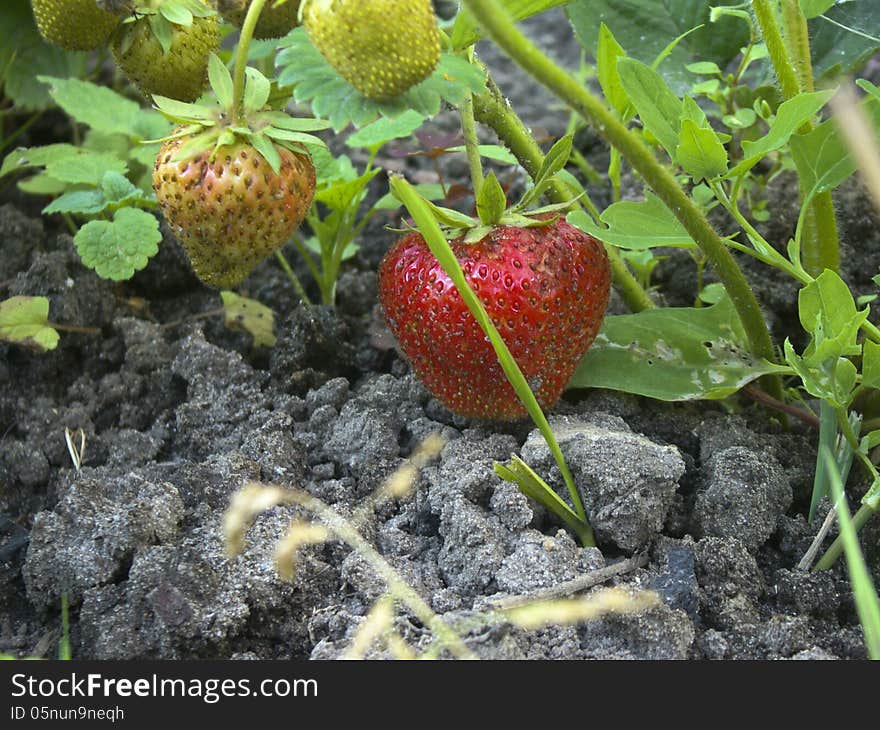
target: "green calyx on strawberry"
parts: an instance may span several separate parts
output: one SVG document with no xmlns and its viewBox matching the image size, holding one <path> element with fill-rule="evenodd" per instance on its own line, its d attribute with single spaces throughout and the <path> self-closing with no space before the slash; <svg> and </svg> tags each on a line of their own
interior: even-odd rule
<svg viewBox="0 0 880 730">
<path fill-rule="evenodd" d="M 86 51 L 96 49 L 107 41 L 120 20 L 119 16 L 99 8 L 94 0 L 32 0 L 31 5 L 39 32 L 47 40 L 67 50 L 76 51 Z"/>
<path fill-rule="evenodd" d="M 487 312 L 542 407 L 553 407 L 601 327 L 610 292 L 610 265 L 602 243 L 557 216 L 563 206 L 550 206 L 525 213 L 525 205 L 537 198 L 555 173 L 547 172 L 526 194 L 525 199 L 508 211 L 504 209 L 504 194 L 493 174 L 487 178 L 477 199 L 479 221 L 437 206 L 432 207 L 469 284 Z M 510 421 L 525 417 L 526 411 L 506 377 L 492 345 L 420 233 L 414 231 L 393 244 L 379 267 L 379 297 L 389 326 L 416 373 L 435 397 L 457 414 L 487 420 Z"/>
<path fill-rule="evenodd" d="M 280 0 L 280 4 L 275 0 L 268 0 L 261 12 L 252 36 L 257 39 L 268 39 L 282 37 L 299 25 L 299 16 L 300 0 Z M 243 26 L 247 12 L 253 0 L 212 0 L 213 5 L 224 20 L 239 28 Z"/>
<path fill-rule="evenodd" d="M 198 277 L 209 286 L 232 289 L 242 282 L 262 260 L 283 246 L 302 221 L 311 204 L 316 186 L 315 171 L 307 148 L 325 144 L 308 133 L 329 127 L 325 121 L 294 117 L 267 106 L 272 84 L 254 68 L 247 68 L 241 109 L 234 109 L 232 77 L 218 57 L 210 55 L 209 74 L 218 102 L 212 105 L 190 104 L 155 95 L 156 108 L 179 125 L 164 142 L 154 165 L 153 186 L 164 217 L 185 250 Z"/>
<path fill-rule="evenodd" d="M 362 94 L 370 99 L 383 100 L 394 98 L 428 77 L 439 64 L 440 42 L 436 17 L 431 0 L 304 0 L 301 9 L 301 19 L 314 45 L 336 71 Z"/>
<path fill-rule="evenodd" d="M 203 0 L 138 0 L 131 15 L 118 27 L 113 37 L 111 48 L 116 63 L 131 81 L 135 83 L 146 96 L 159 95 L 185 101 L 192 101 L 199 97 L 206 87 L 208 58 L 219 46 L 219 27 L 215 11 Z"/>
</svg>

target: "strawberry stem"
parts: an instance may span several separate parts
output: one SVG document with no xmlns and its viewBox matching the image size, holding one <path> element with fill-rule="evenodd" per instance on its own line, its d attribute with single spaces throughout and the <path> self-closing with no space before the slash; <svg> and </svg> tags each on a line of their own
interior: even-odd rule
<svg viewBox="0 0 880 730">
<path fill-rule="evenodd" d="M 467 97 L 461 105 L 460 109 L 461 125 L 473 188 L 475 200 L 479 197 L 484 181 L 484 178 L 474 117 L 474 104 L 472 94 L 468 93 Z"/>
<path fill-rule="evenodd" d="M 233 78 L 233 106 L 232 110 L 233 123 L 238 123 L 243 109 L 244 88 L 249 47 L 253 37 L 253 33 L 263 8 L 267 0 L 252 0 L 241 29 L 236 51 Z"/>
</svg>

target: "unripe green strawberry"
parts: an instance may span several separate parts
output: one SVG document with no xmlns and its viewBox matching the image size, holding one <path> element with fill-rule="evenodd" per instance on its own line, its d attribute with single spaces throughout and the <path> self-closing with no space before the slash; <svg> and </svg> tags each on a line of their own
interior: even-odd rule
<svg viewBox="0 0 880 730">
<path fill-rule="evenodd" d="M 366 97 L 379 100 L 389 99 L 399 95 L 431 75 L 439 61 L 440 47 L 437 20 L 430 0 L 305 0 L 302 17 L 305 26 L 314 45 L 340 75 Z"/>
<path fill-rule="evenodd" d="M 277 38 L 285 35 L 299 24 L 298 19 L 300 0 L 289 0 L 282 5 L 275 7 L 275 0 L 267 0 L 262 10 L 254 30 L 253 37 L 257 39 Z M 241 28 L 252 0 L 213 0 L 216 9 L 225 20 L 236 27 Z"/>
<path fill-rule="evenodd" d="M 219 30 L 216 14 L 205 17 L 194 17 L 190 25 L 180 25 L 168 22 L 163 18 L 159 22 L 167 23 L 171 42 L 166 51 L 152 28 L 157 16 L 143 16 L 132 22 L 122 24 L 113 38 L 112 51 L 117 64 L 130 79 L 148 96 L 156 94 L 184 101 L 194 101 L 205 89 L 207 82 L 207 70 L 209 55 L 219 47 Z"/>
<path fill-rule="evenodd" d="M 67 50 L 92 50 L 99 47 L 107 41 L 120 20 L 118 16 L 98 8 L 94 0 L 32 0 L 32 8 L 39 32 L 47 40 Z"/>
<path fill-rule="evenodd" d="M 307 154 L 294 152 L 280 145 L 273 145 L 281 160 L 279 171 L 275 173 L 264 157 L 251 145 L 241 141 L 217 148 L 212 157 L 212 149 L 203 149 L 194 156 L 175 161 L 175 155 L 190 138 L 186 136 L 168 140 L 160 150 L 154 167 L 153 186 L 165 218 L 187 252 L 195 272 L 204 283 L 219 288 L 233 288 L 242 282 L 261 261 L 282 246 L 301 223 L 313 199 L 316 182 L 314 166 Z"/>
<path fill-rule="evenodd" d="M 449 242 L 470 285 L 488 313 L 542 406 L 554 406 L 601 326 L 610 292 L 610 266 L 601 242 L 560 219 L 539 227 L 497 225 L 477 242 L 469 245 L 461 240 Z M 397 241 L 379 267 L 379 295 L 389 326 L 422 382 L 442 403 L 460 415 L 491 420 L 517 420 L 527 414 L 500 366 L 493 347 L 420 234 L 414 232 Z"/>
</svg>

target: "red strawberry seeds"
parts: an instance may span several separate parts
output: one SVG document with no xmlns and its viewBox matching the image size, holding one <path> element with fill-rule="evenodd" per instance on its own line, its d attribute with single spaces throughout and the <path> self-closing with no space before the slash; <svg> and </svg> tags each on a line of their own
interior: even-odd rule
<svg viewBox="0 0 880 730">
<path fill-rule="evenodd" d="M 560 219 L 545 226 L 528 228 L 499 225 L 476 245 L 453 240 L 451 246 L 472 286 L 543 407 L 554 405 L 601 327 L 610 292 L 610 266 L 601 242 Z M 490 420 L 518 420 L 527 414 L 504 374 L 489 341 L 420 234 L 412 233 L 399 240 L 386 255 L 379 269 L 379 295 L 389 325 L 416 372 L 430 391 L 450 409 L 464 416 Z"/>
</svg>

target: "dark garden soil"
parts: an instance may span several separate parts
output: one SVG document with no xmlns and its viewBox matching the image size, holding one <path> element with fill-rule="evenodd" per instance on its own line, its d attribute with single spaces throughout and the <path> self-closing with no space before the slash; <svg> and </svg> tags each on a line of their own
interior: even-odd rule
<svg viewBox="0 0 880 730">
<path fill-rule="evenodd" d="M 774 415 L 751 402 L 666 404 L 604 391 L 569 393 L 551 414 L 597 533 L 599 548 L 584 549 L 514 488 L 493 475 L 492 464 L 517 452 L 540 473 L 559 480 L 551 456 L 530 425 L 488 425 L 458 419 L 429 395 L 393 348 L 377 307 L 375 268 L 395 235 L 383 229 L 395 219 L 378 215 L 340 279 L 337 308 L 300 306 L 281 270 L 270 259 L 240 290 L 276 311 L 277 346 L 255 350 L 248 335 L 226 329 L 220 317 L 191 318 L 219 307 L 217 293 L 198 284 L 174 240 L 166 236 L 158 256 L 130 282 L 116 287 L 83 267 L 61 222 L 39 216 L 40 204 L 7 187 L 0 202 L 0 296 L 47 295 L 54 322 L 101 328 L 99 336 L 64 332 L 58 349 L 44 355 L 0 344 L 0 653 L 53 656 L 59 637 L 62 592 L 70 600 L 73 655 L 79 658 L 334 658 L 342 652 L 384 586 L 356 553 L 336 542 L 306 552 L 292 585 L 277 577 L 272 553 L 295 511 L 280 507 L 258 518 L 240 558 L 225 556 L 220 522 L 231 495 L 250 479 L 303 488 L 350 515 L 429 433 L 440 432 L 448 441 L 439 458 L 423 470 L 410 497 L 382 506 L 360 525 L 361 532 L 439 614 L 459 617 L 487 605 L 486 600 L 552 586 L 634 555 L 647 554 L 647 564 L 605 583 L 656 589 L 664 603 L 645 613 L 529 633 L 504 625 L 467 635 L 468 646 L 485 658 L 864 658 L 865 650 L 843 565 L 816 575 L 795 569 L 821 523 L 805 521 L 815 458 L 815 434 L 796 420 L 786 431 Z M 863 294 L 880 268 L 880 223 L 859 188 L 851 183 L 838 194 L 846 277 Z M 527 123 L 559 135 L 566 114 L 495 54 L 485 56 Z M 796 322 L 795 286 L 744 261 L 775 327 Z M 669 304 L 692 304 L 693 262 L 672 254 L 656 278 Z M 792 228 L 797 204 L 784 180 L 772 191 L 767 236 L 782 245 Z M 530 25 L 531 33 L 572 65 L 578 49 L 557 44 L 551 14 Z M 86 432 L 86 453 L 81 472 L 74 469 L 65 443 L 64 428 Z M 407 169 L 413 179 L 432 179 L 424 158 L 389 157 L 387 166 Z M 878 582 L 880 530 L 869 522 L 862 541 Z M 396 627 L 414 646 L 428 639 L 422 624 L 404 614 Z M 451 180 L 465 180 L 464 161 L 443 161 Z M 435 122 L 437 133 L 454 129 L 453 117 Z M 849 486 L 854 501 L 861 495 L 858 473 Z"/>
</svg>

